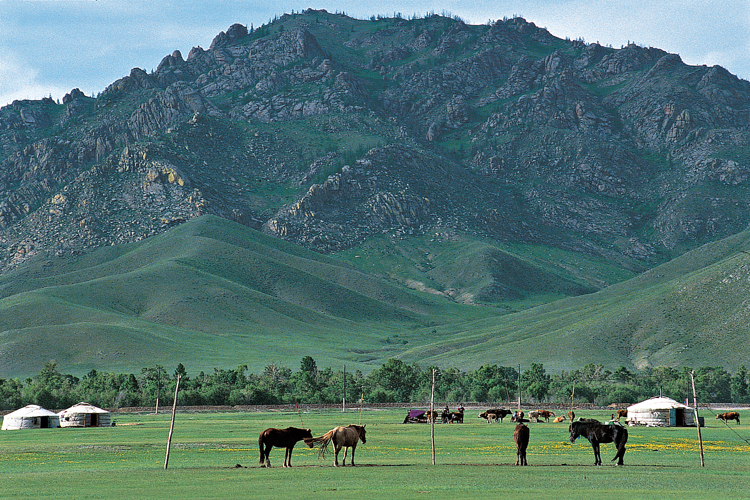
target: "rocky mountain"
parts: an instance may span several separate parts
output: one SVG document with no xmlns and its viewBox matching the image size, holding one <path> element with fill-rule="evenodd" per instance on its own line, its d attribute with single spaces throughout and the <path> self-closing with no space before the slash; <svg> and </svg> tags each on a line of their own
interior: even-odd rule
<svg viewBox="0 0 750 500">
<path fill-rule="evenodd" d="M 139 241 L 203 214 L 215 214 L 326 254 L 362 248 L 381 236 L 400 242 L 416 237 L 444 241 L 473 237 L 494 244 L 517 244 L 571 252 L 631 272 L 643 271 L 698 246 L 739 232 L 750 223 L 750 84 L 719 67 L 688 66 L 675 54 L 636 45 L 615 48 L 558 38 L 520 17 L 479 26 L 436 15 L 418 19 L 384 18 L 360 19 L 310 10 L 282 17 L 254 30 L 238 24 L 217 35 L 209 48 L 194 47 L 186 57 L 176 50 L 149 73 L 137 68 L 93 98 L 74 88 L 63 100 L 19 101 L 0 109 L 0 272 L 13 269 L 34 256 L 78 254 L 98 247 Z M 507 272 L 487 265 L 485 299 L 507 292 Z M 586 276 L 587 286 L 566 285 L 564 294 L 588 293 L 609 283 Z M 435 286 L 448 288 L 450 279 L 443 277 Z"/>
</svg>

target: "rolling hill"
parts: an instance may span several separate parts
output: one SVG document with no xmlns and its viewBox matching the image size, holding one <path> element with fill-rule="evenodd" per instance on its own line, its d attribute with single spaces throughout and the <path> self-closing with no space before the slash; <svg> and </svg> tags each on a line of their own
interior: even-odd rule
<svg viewBox="0 0 750 500">
<path fill-rule="evenodd" d="M 255 372 L 272 363 L 293 366 L 305 355 L 313 356 L 321 366 L 345 365 L 367 371 L 392 356 L 419 363 L 468 368 L 488 364 L 511 365 L 541 361 L 549 370 L 568 370 L 590 363 L 626 367 L 722 365 L 734 369 L 747 359 L 750 254 L 743 252 L 750 244 L 750 231 L 702 247 L 635 277 L 597 292 L 511 313 L 511 307 L 466 305 L 428 288 L 409 289 L 395 280 L 371 275 L 340 259 L 311 252 L 227 220 L 205 215 L 142 242 L 98 249 L 87 254 L 33 260 L 0 279 L 0 377 L 35 374 L 46 361 L 55 360 L 62 370 L 81 374 L 91 369 L 132 372 L 157 364 L 169 367 L 181 362 L 195 371 L 246 364 Z M 351 259 L 367 269 L 382 263 L 361 255 Z M 550 264 L 524 267 L 549 279 Z M 450 253 L 436 253 L 435 260 L 454 260 L 455 246 Z M 475 241 L 463 248 L 482 248 Z"/>
</svg>

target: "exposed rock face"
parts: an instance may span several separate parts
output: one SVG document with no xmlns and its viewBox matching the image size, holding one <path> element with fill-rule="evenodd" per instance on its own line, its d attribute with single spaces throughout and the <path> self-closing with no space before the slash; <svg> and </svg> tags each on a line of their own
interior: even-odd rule
<svg viewBox="0 0 750 500">
<path fill-rule="evenodd" d="M 310 9 L 251 31 L 238 23 L 216 36 L 208 49 L 196 47 L 185 58 L 178 50 L 164 58 L 152 74 L 137 68 L 93 99 L 74 88 L 59 105 L 50 99 L 16 102 L 0 110 L 0 271 L 42 252 L 74 251 L 143 238 L 202 213 L 214 213 L 325 252 L 348 248 L 381 233 L 402 236 L 446 228 L 500 240 L 541 243 L 606 257 L 626 267 L 641 269 L 699 244 L 737 232 L 750 224 L 750 202 L 746 195 L 750 174 L 750 85 L 719 67 L 687 67 L 677 55 L 632 44 L 619 49 L 558 39 L 521 17 L 476 27 L 448 18 L 357 20 Z"/>
</svg>

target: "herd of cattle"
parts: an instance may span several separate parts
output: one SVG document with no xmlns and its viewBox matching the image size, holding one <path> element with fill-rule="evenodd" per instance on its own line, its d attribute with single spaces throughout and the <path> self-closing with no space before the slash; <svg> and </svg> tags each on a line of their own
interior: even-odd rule
<svg viewBox="0 0 750 500">
<path fill-rule="evenodd" d="M 350 463 L 354 466 L 354 455 L 358 441 L 366 442 L 366 434 L 365 425 L 351 425 L 344 427 L 336 427 L 321 437 L 313 438 L 311 430 L 292 427 L 284 429 L 270 428 L 263 431 L 258 440 L 260 451 L 259 466 L 270 467 L 269 453 L 273 447 L 285 448 L 284 467 L 291 467 L 292 450 L 297 442 L 302 441 L 311 448 L 318 447 L 321 455 L 325 454 L 330 443 L 334 444 L 334 466 L 339 466 L 338 455 L 341 449 L 345 450 L 342 466 L 345 465 L 348 450 L 352 449 Z M 571 422 L 569 429 L 571 443 L 579 437 L 584 437 L 591 443 L 595 457 L 595 465 L 601 465 L 601 458 L 599 450 L 600 443 L 614 443 L 618 452 L 613 460 L 618 460 L 618 465 L 622 465 L 628 434 L 626 428 L 618 421 L 623 417 L 627 418 L 627 410 L 618 410 L 612 417 L 611 421 L 604 424 L 595 419 L 580 418 L 575 421 L 575 413 L 571 410 L 567 415 Z M 527 420 L 523 411 L 514 412 L 503 408 L 492 408 L 484 411 L 477 416 L 490 423 L 500 421 L 510 415 L 511 421 L 516 423 L 513 436 L 517 447 L 517 458 L 516 465 L 527 465 L 526 456 L 530 432 L 525 422 L 538 422 L 543 419 L 547 422 L 554 416 L 553 422 L 558 423 L 566 420 L 564 416 L 556 416 L 552 410 L 533 410 Z M 410 410 L 403 423 L 419 423 L 435 421 L 440 417 L 444 423 L 463 423 L 464 410 L 461 406 L 457 412 L 449 412 L 447 408 L 442 412 Z M 721 419 L 726 423 L 733 419 L 740 425 L 740 417 L 738 412 L 727 412 L 716 415 L 716 419 Z"/>
</svg>

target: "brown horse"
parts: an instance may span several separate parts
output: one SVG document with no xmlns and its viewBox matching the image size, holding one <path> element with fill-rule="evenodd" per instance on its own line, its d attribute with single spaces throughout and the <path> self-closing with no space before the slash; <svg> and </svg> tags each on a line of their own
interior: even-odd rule
<svg viewBox="0 0 750 500">
<path fill-rule="evenodd" d="M 614 443 L 617 449 L 617 453 L 612 461 L 619 459 L 618 465 L 623 465 L 623 460 L 625 452 L 625 447 L 628 437 L 627 429 L 621 425 L 617 424 L 604 425 L 597 422 L 583 421 L 572 422 L 569 428 L 571 443 L 574 443 L 577 438 L 582 436 L 589 440 L 592 446 L 595 457 L 595 465 L 601 465 L 600 443 Z"/>
<path fill-rule="evenodd" d="M 311 447 L 315 446 L 319 447 L 321 456 L 324 456 L 330 443 L 333 442 L 335 455 L 334 458 L 334 466 L 339 467 L 338 455 L 342 447 L 346 448 L 342 462 L 342 466 L 345 466 L 346 456 L 350 447 L 352 452 L 351 459 L 351 465 L 355 467 L 354 458 L 355 451 L 358 441 L 361 440 L 363 444 L 366 443 L 366 436 L 365 425 L 357 425 L 351 424 L 346 427 L 337 427 L 320 437 L 312 439 Z"/>
<path fill-rule="evenodd" d="M 568 416 L 571 422 L 575 420 L 575 412 L 572 410 L 568 412 Z"/>
<path fill-rule="evenodd" d="M 516 426 L 513 436 L 517 446 L 517 457 L 516 466 L 520 465 L 524 466 L 528 465 L 526 458 L 526 451 L 528 446 L 530 433 L 529 428 L 521 423 Z"/>
<path fill-rule="evenodd" d="M 627 419 L 627 409 L 618 409 L 616 415 L 616 419 L 619 423 L 620 418 L 622 417 Z"/>
<path fill-rule="evenodd" d="M 313 447 L 311 430 L 292 427 L 283 429 L 269 428 L 260 433 L 258 441 L 260 450 L 260 456 L 259 465 L 262 467 L 271 467 L 269 456 L 272 447 L 285 448 L 285 455 L 283 467 L 291 467 L 291 459 L 293 448 L 298 441 L 303 440 L 311 448 Z"/>
</svg>

